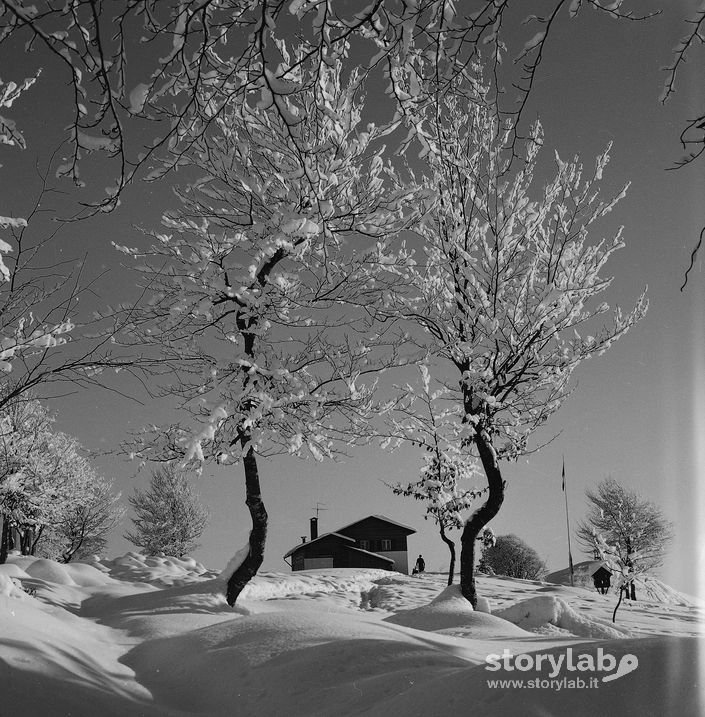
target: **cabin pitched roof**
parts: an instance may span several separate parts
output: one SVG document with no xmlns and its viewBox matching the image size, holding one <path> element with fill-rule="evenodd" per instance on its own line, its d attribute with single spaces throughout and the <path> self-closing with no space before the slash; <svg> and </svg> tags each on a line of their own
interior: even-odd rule
<svg viewBox="0 0 705 717">
<path fill-rule="evenodd" d="M 418 532 L 415 529 L 400 523 L 385 516 L 380 514 L 373 514 L 365 517 L 343 527 L 338 529 L 338 531 L 344 531 L 362 522 L 373 518 L 394 525 L 408 531 L 407 535 Z"/>
<path fill-rule="evenodd" d="M 603 561 L 592 561 L 588 566 L 588 574 L 592 577 L 601 569 L 605 570 L 612 576 L 613 572 L 607 564 Z"/>
</svg>

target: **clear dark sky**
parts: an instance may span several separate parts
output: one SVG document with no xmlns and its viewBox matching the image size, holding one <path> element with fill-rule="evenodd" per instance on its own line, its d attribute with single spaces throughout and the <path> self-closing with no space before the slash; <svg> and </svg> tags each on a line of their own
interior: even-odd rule
<svg viewBox="0 0 705 717">
<path fill-rule="evenodd" d="M 682 124 L 704 106 L 701 55 L 693 55 L 680 80 L 677 93 L 665 107 L 658 102 L 671 53 L 697 3 L 645 0 L 638 9 L 665 8 L 662 16 L 643 23 L 616 22 L 587 9 L 576 22 L 563 18 L 549 41 L 527 117 L 541 117 L 545 131 L 545 160 L 549 165 L 555 148 L 564 158 L 579 153 L 588 166 L 609 141 L 614 143 L 604 184 L 616 190 L 631 179 L 631 190 L 603 225 L 607 237 L 622 223 L 626 245 L 607 268 L 615 278 L 607 300 L 630 308 L 645 284 L 649 286 L 650 309 L 646 318 L 604 356 L 593 359 L 577 369 L 578 388 L 552 420 L 544 437 L 559 434 L 545 449 L 505 468 L 509 483 L 505 505 L 493 525 L 496 533 L 515 532 L 540 552 L 554 570 L 567 565 L 565 513 L 560 484 L 561 460 L 565 456 L 571 518 L 574 522 L 585 513 L 584 490 L 608 476 L 659 504 L 675 525 L 676 537 L 662 577 L 676 588 L 696 593 L 696 575 L 705 575 L 705 542 L 702 530 L 705 468 L 703 394 L 705 331 L 703 327 L 704 279 L 699 261 L 684 293 L 678 292 L 690 254 L 705 218 L 705 163 L 667 172 L 682 152 L 677 140 Z M 373 448 L 358 449 L 340 464 L 278 459 L 261 463 L 263 490 L 271 521 L 265 569 L 287 569 L 280 557 L 304 535 L 317 501 L 329 508 L 320 514 L 320 531 L 333 530 L 369 513 L 381 513 L 420 530 L 411 540 L 411 552 L 424 554 L 429 570 L 443 569 L 447 552 L 430 523 L 423 521 L 421 504 L 395 496 L 381 483 L 416 479 L 422 456 L 410 450 L 390 455 Z M 125 276 L 110 241 L 136 246 L 140 239 L 132 224 L 154 226 L 170 201 L 167 186 L 130 187 L 118 212 L 67 227 L 56 256 L 88 254 L 90 270 L 112 269 L 100 292 L 107 301 L 122 297 Z M 23 153 L 0 145 L 3 214 L 22 215 L 34 187 L 34 162 L 46 163 L 46 152 L 59 142 L 70 115 L 64 109 L 66 90 L 59 79 L 46 72 L 13 115 L 23 127 L 30 148 Z M 60 427 L 94 450 L 116 446 L 127 430 L 161 418 L 159 405 L 141 406 L 107 393 L 89 390 L 52 402 Z M 212 512 L 211 524 L 195 556 L 212 567 L 220 567 L 246 540 L 249 528 L 241 469 L 206 469 L 197 487 Z M 134 467 L 111 457 L 98 462 L 126 495 L 149 479 L 146 472 L 134 477 Z M 0 56 L 0 77 L 21 80 L 38 61 L 20 53 L 11 60 Z M 130 545 L 116 535 L 109 552 L 125 551 Z M 574 541 L 574 560 L 583 557 Z"/>
</svg>

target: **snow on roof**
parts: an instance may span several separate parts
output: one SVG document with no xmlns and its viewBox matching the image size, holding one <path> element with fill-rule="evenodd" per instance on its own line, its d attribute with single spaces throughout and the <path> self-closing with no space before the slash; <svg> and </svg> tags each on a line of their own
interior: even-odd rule
<svg viewBox="0 0 705 717">
<path fill-rule="evenodd" d="M 604 561 L 593 561 L 589 564 L 587 569 L 590 576 L 592 576 L 601 568 L 603 568 L 612 574 L 613 571 L 610 568 Z"/>
<path fill-rule="evenodd" d="M 585 580 L 593 576 L 596 571 L 602 566 L 611 573 L 613 572 L 604 561 L 596 560 L 583 561 L 574 564 L 574 574 L 575 578 Z M 570 569 L 567 567 L 549 574 L 545 576 L 544 580 L 549 583 L 564 584 L 569 584 L 570 576 Z"/>
<path fill-rule="evenodd" d="M 290 549 L 283 557 L 285 559 L 304 546 L 308 546 L 327 537 L 333 536 L 353 543 L 356 541 L 354 539 L 336 532 L 330 532 L 324 534 L 320 536 L 315 539 L 297 544 L 294 548 Z"/>
<path fill-rule="evenodd" d="M 412 533 L 417 533 L 416 529 L 410 527 L 400 523 L 385 516 L 380 514 L 376 514 L 374 515 L 370 515 L 355 521 L 339 529 L 341 531 L 349 528 L 359 523 L 369 519 L 373 518 L 395 525 L 404 529 Z"/>
</svg>

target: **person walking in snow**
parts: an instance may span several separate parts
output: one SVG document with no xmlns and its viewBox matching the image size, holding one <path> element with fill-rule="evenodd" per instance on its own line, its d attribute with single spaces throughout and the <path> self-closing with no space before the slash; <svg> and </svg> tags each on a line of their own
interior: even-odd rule
<svg viewBox="0 0 705 717">
<path fill-rule="evenodd" d="M 420 554 L 417 559 L 414 569 L 414 574 L 422 574 L 425 570 L 425 562 L 422 555 Z"/>
</svg>

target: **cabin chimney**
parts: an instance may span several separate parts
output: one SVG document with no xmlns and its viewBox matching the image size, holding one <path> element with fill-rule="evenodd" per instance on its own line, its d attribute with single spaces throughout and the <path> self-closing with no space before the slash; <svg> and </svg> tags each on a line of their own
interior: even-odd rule
<svg viewBox="0 0 705 717">
<path fill-rule="evenodd" d="M 312 541 L 317 539 L 318 535 L 318 518 L 313 516 L 310 520 L 310 535 Z"/>
</svg>

